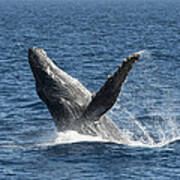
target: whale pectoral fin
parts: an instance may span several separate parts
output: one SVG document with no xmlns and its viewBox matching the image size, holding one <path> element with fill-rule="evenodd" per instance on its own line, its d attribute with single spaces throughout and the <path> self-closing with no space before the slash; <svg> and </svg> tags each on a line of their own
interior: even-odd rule
<svg viewBox="0 0 180 180">
<path fill-rule="evenodd" d="M 122 64 L 112 76 L 108 76 L 108 79 L 98 92 L 96 94 L 88 106 L 84 113 L 85 117 L 91 120 L 96 120 L 105 113 L 114 105 L 119 94 L 122 86 L 128 74 L 132 68 L 133 66 L 140 57 L 140 53 L 134 53 L 124 60 Z"/>
</svg>

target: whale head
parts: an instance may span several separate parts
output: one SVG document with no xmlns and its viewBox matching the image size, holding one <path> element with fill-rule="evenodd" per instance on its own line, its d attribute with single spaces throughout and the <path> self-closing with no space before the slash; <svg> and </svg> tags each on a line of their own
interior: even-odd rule
<svg viewBox="0 0 180 180">
<path fill-rule="evenodd" d="M 52 69 L 53 66 L 49 60 L 49 59 L 46 54 L 46 53 L 43 49 L 39 48 L 33 48 L 35 47 L 29 49 L 29 51 L 28 56 L 29 54 L 29 62 L 30 66 L 36 81 L 36 85 L 39 87 L 44 87 L 48 85 L 50 83 L 52 83 L 52 81 L 54 74 L 50 69 Z"/>
<path fill-rule="evenodd" d="M 61 89 L 63 89 L 62 93 L 63 92 L 66 90 L 61 82 L 61 78 L 62 77 L 58 76 L 57 71 L 58 70 L 53 62 L 47 57 L 46 53 L 43 49 L 39 48 L 34 48 L 34 47 L 29 49 L 29 63 L 34 76 L 36 81 L 36 88 L 37 92 L 40 97 L 46 104 L 50 105 L 55 103 L 54 101 L 58 99 L 56 95 L 60 95 L 61 94 L 57 92 Z M 56 96 L 56 97 L 53 98 L 53 96 Z"/>
</svg>

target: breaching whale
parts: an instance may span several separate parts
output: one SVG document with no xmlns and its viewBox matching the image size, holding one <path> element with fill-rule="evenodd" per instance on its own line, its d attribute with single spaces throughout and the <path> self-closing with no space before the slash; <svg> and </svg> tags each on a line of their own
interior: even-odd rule
<svg viewBox="0 0 180 180">
<path fill-rule="evenodd" d="M 105 83 L 96 94 L 93 94 L 88 90 L 76 79 L 72 77 L 65 72 L 61 69 L 57 67 L 47 55 L 45 51 L 41 48 L 34 47 L 29 49 L 28 54 L 29 63 L 35 79 L 36 81 L 36 91 L 40 98 L 46 105 L 49 111 L 53 118 L 58 131 L 60 132 L 64 131 L 71 130 L 75 131 L 81 134 L 97 136 L 109 141 L 125 141 L 119 129 L 111 119 L 107 117 L 106 113 L 114 104 L 121 90 L 122 85 L 136 61 L 140 58 L 140 53 L 135 53 L 131 55 L 124 59 L 122 64 L 112 76 L 108 76 L 108 78 Z"/>
</svg>

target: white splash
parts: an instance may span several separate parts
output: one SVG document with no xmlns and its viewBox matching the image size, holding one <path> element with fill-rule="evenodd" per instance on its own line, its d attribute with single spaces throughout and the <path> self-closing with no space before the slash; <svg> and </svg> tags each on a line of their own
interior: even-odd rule
<svg viewBox="0 0 180 180">
<path fill-rule="evenodd" d="M 102 137 L 94 136 L 79 134 L 78 132 L 74 131 L 64 131 L 66 132 L 61 132 L 57 133 L 57 138 L 56 136 L 55 144 L 62 144 L 81 142 L 106 142 L 108 141 L 101 138 Z"/>
<path fill-rule="evenodd" d="M 153 59 L 151 52 L 147 50 L 143 50 L 139 51 L 139 52 L 141 56 L 141 58 L 142 58 L 145 59 L 143 58 L 148 59 Z"/>
</svg>

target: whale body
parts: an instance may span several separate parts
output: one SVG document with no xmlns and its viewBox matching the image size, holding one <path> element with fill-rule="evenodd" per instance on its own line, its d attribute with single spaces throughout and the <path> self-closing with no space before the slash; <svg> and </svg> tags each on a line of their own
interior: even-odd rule
<svg viewBox="0 0 180 180">
<path fill-rule="evenodd" d="M 105 114 L 115 103 L 118 97 L 121 90 L 123 84 L 125 80 L 133 66 L 140 57 L 140 53 L 135 53 L 131 55 L 124 59 L 122 64 L 112 76 L 108 76 L 108 78 L 105 83 L 96 94 L 93 94 L 88 90 L 76 79 L 72 77 L 65 72 L 61 69 L 57 67 L 42 48 L 33 47 L 29 49 L 28 54 L 29 63 L 35 79 L 36 83 L 36 91 L 40 98 L 46 105 L 49 111 L 53 118 L 58 131 L 61 132 L 69 130 L 75 131 L 81 134 L 96 136 L 98 136 L 106 140 L 113 141 L 125 141 L 120 131 L 113 121 Z"/>
</svg>

